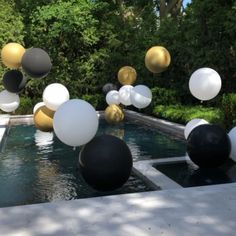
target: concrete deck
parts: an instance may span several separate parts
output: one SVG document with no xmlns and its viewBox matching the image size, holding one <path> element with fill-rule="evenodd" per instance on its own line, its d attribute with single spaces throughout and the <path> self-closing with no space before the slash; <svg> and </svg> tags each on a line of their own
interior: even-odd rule
<svg viewBox="0 0 236 236">
<path fill-rule="evenodd" d="M 198 236 L 202 235 L 211 236 L 236 236 L 236 184 L 225 184 L 214 186 L 168 190 L 140 193 L 103 197 L 87 199 L 40 204 L 16 207 L 4 208 L 0 208 L 0 235 L 9 236 L 68 236 L 72 235 L 101 236 L 126 236 L 130 235 L 139 236 L 158 236 L 162 235 L 171 236 Z"/>
</svg>

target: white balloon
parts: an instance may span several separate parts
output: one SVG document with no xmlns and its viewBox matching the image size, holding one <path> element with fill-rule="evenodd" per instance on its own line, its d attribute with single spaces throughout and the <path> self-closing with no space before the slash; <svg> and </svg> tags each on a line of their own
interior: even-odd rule
<svg viewBox="0 0 236 236">
<path fill-rule="evenodd" d="M 106 96 L 106 101 L 108 105 L 110 105 L 114 104 L 118 105 L 120 104 L 119 97 L 119 92 L 115 90 L 112 90 L 108 92 Z"/>
<path fill-rule="evenodd" d="M 37 110 L 37 109 L 43 106 L 45 106 L 45 103 L 44 102 L 40 102 L 36 104 L 33 109 L 33 115 Z"/>
<path fill-rule="evenodd" d="M 126 85 L 122 86 L 119 90 L 119 99 L 122 104 L 126 106 L 133 104 L 131 102 L 131 101 L 130 97 L 132 89 L 133 89 L 133 86 L 129 85 Z"/>
<path fill-rule="evenodd" d="M 43 101 L 48 108 L 54 111 L 56 111 L 59 106 L 65 102 L 69 100 L 70 97 L 69 92 L 65 86 L 59 83 L 54 83 L 49 85 L 44 89 L 43 96 Z"/>
<path fill-rule="evenodd" d="M 7 90 L 3 90 L 0 94 L 0 109 L 6 112 L 12 112 L 16 110 L 19 106 L 20 102 L 20 99 L 18 94 L 8 92 Z"/>
<path fill-rule="evenodd" d="M 152 93 L 150 89 L 147 86 L 143 85 L 136 85 L 131 91 L 131 99 L 132 105 L 139 109 L 147 107 L 151 102 L 152 100 Z"/>
<path fill-rule="evenodd" d="M 222 84 L 220 75 L 214 70 L 210 68 L 201 68 L 197 70 L 191 75 L 189 82 L 189 88 L 192 95 L 198 99 L 203 101 L 205 100 L 209 100 L 215 97 L 219 92 L 221 88 L 221 84 Z"/>
<path fill-rule="evenodd" d="M 195 119 L 193 119 L 187 123 L 185 127 L 184 134 L 185 138 L 187 139 L 189 135 L 193 129 L 200 125 L 207 124 L 209 124 L 206 120 L 197 118 Z"/>
<path fill-rule="evenodd" d="M 72 99 L 62 104 L 57 110 L 54 115 L 53 124 L 54 131 L 57 137 L 64 143 L 70 146 L 76 147 L 77 146 L 83 145 L 89 142 L 95 135 L 97 131 L 98 127 L 98 117 L 95 110 L 92 105 L 85 101 L 80 99 Z"/>
<path fill-rule="evenodd" d="M 231 147 L 230 158 L 234 161 L 236 162 L 236 127 L 232 128 L 234 129 L 231 129 L 228 135 L 231 143 Z"/>
</svg>

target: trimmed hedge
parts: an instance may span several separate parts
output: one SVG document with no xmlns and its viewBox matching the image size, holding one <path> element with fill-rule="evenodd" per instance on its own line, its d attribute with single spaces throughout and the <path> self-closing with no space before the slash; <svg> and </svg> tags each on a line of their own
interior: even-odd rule
<svg viewBox="0 0 236 236">
<path fill-rule="evenodd" d="M 156 106 L 153 110 L 153 115 L 154 115 L 158 117 L 166 119 L 171 121 L 180 123 L 185 124 L 189 121 L 195 118 L 201 118 L 206 120 L 210 123 L 218 124 L 222 126 L 224 126 L 224 117 L 223 113 L 220 109 L 211 107 L 195 106 L 174 105 L 158 105 L 160 106 Z"/>
</svg>

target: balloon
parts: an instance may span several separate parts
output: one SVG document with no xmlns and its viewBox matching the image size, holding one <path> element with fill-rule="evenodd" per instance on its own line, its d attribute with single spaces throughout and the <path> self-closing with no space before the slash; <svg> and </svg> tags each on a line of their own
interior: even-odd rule
<svg viewBox="0 0 236 236">
<path fill-rule="evenodd" d="M 136 71 L 133 67 L 127 66 L 125 66 L 121 68 L 118 72 L 118 78 L 119 82 L 123 85 L 131 85 L 136 81 L 137 75 Z"/>
<path fill-rule="evenodd" d="M 194 163 L 200 167 L 206 168 L 219 166 L 225 163 L 229 157 L 230 151 L 230 141 L 228 136 L 223 129 L 216 125 L 204 124 L 195 128 L 189 135 L 187 141 L 187 151 L 190 158 Z"/>
<path fill-rule="evenodd" d="M 118 123 L 122 121 L 123 121 L 124 117 L 124 113 L 122 108 L 117 105 L 113 104 L 111 105 L 110 105 L 106 108 L 105 113 L 105 120 L 110 123 Z"/>
<path fill-rule="evenodd" d="M 56 136 L 64 143 L 68 145 L 73 147 L 83 145 L 89 142 L 95 135 L 97 131 L 98 127 L 98 117 L 95 110 L 92 105 L 87 102 L 83 100 L 77 99 L 72 99 L 62 104 L 57 110 L 54 116 L 54 120 L 53 125 Z"/>
<path fill-rule="evenodd" d="M 134 87 L 131 92 L 131 97 L 130 95 L 132 105 L 139 109 L 147 107 L 151 102 L 152 100 L 152 93 L 150 89 L 147 86 L 143 85 L 138 85 Z"/>
<path fill-rule="evenodd" d="M 119 92 L 115 90 L 111 90 L 111 91 L 107 93 L 106 97 L 106 101 L 108 105 L 114 104 L 118 104 L 116 105 L 120 104 L 119 97 Z"/>
<path fill-rule="evenodd" d="M 37 109 L 43 106 L 45 106 L 45 103 L 44 102 L 40 102 L 36 104 L 33 109 L 33 115 L 37 110 Z"/>
<path fill-rule="evenodd" d="M 186 124 L 184 132 L 185 139 L 187 139 L 189 135 L 193 129 L 200 125 L 207 124 L 209 123 L 206 120 L 202 119 L 195 118 L 197 119 L 193 119 Z"/>
<path fill-rule="evenodd" d="M 21 65 L 21 63 L 22 57 L 25 52 L 25 48 L 21 45 L 17 43 L 7 43 L 3 48 L 1 52 L 1 56 L 3 64 L 9 68 L 16 69 L 20 67 Z"/>
<path fill-rule="evenodd" d="M 34 114 L 34 121 L 36 128 L 40 130 L 40 131 L 47 132 L 52 132 L 53 130 L 53 119 L 55 111 L 53 111 L 49 109 L 45 106 L 42 106 L 38 108 Z"/>
<path fill-rule="evenodd" d="M 65 86 L 59 83 L 54 83 L 49 85 L 45 88 L 45 89 L 43 93 L 43 101 L 48 108 L 52 110 L 56 111 L 60 105 L 69 100 L 70 94 L 69 96 L 69 92 Z"/>
<path fill-rule="evenodd" d="M 130 97 L 132 89 L 133 89 L 133 86 L 129 85 L 126 85 L 122 86 L 119 90 L 119 99 L 122 104 L 126 106 L 133 104 L 131 102 L 131 101 Z"/>
<path fill-rule="evenodd" d="M 166 70 L 169 65 L 171 61 L 171 57 L 167 49 L 161 46 L 153 46 L 155 47 L 151 47 L 147 52 L 145 58 L 145 64 L 148 70 L 154 73 L 160 73 Z"/>
<path fill-rule="evenodd" d="M 117 86 L 111 83 L 108 83 L 104 85 L 102 89 L 105 95 L 112 90 L 117 90 Z"/>
<path fill-rule="evenodd" d="M 0 109 L 6 112 L 12 112 L 16 110 L 19 106 L 20 102 L 20 98 L 19 98 L 18 94 L 8 92 L 7 90 L 2 90 L 4 91 L 0 92 Z"/>
<path fill-rule="evenodd" d="M 6 72 L 3 77 L 3 85 L 6 90 L 12 93 L 19 93 L 25 86 L 27 82 L 27 80 L 22 73 L 18 70 L 11 70 L 7 72 Z"/>
<path fill-rule="evenodd" d="M 236 127 L 232 128 L 234 129 L 231 129 L 228 135 L 231 143 L 231 147 L 230 158 L 234 161 L 236 162 Z"/>
<path fill-rule="evenodd" d="M 126 143 L 120 139 L 114 136 L 110 135 L 102 135 L 94 138 L 94 139 L 84 146 L 80 153 L 79 158 L 79 166 L 83 177 L 86 182 L 93 188 L 99 191 L 110 191 L 121 187 L 128 179 L 131 173 L 132 167 L 133 162 L 131 153 Z"/>
<path fill-rule="evenodd" d="M 33 48 L 26 50 L 26 51 L 22 58 L 22 66 L 24 70 L 27 74 L 33 78 L 42 78 L 46 76 L 50 72 L 52 65 L 49 55 L 43 50 L 39 48 Z"/>
<path fill-rule="evenodd" d="M 189 88 L 192 95 L 198 99 L 202 101 L 209 100 L 215 97 L 219 92 L 221 88 L 221 79 L 218 73 L 214 70 L 210 68 L 203 68 L 196 70 L 191 76 L 189 82 Z"/>
</svg>

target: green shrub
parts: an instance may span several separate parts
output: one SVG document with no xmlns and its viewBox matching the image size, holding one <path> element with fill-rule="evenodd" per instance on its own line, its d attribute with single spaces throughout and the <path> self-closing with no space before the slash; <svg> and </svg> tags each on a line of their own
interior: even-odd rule
<svg viewBox="0 0 236 236">
<path fill-rule="evenodd" d="M 232 93 L 228 94 L 224 94 L 222 100 L 222 110 L 224 114 L 224 119 L 226 128 L 230 128 L 229 129 L 235 126 L 236 124 L 236 93 Z"/>
<path fill-rule="evenodd" d="M 21 97 L 20 100 L 20 105 L 16 111 L 15 110 L 15 114 L 23 115 L 26 114 L 32 114 L 33 112 L 33 110 L 34 106 L 37 102 L 32 99 L 28 97 Z"/>
<path fill-rule="evenodd" d="M 159 105 L 154 108 L 153 113 L 155 116 L 166 119 L 168 120 L 185 124 L 189 121 L 195 118 L 201 118 L 206 120 L 210 123 L 218 124 L 222 126 L 224 126 L 224 118 L 223 113 L 220 109 L 211 107 L 193 106 L 173 105 L 166 105 L 168 106 L 163 105 Z"/>
<path fill-rule="evenodd" d="M 178 95 L 178 91 L 177 91 L 173 89 L 168 89 L 159 87 L 155 87 L 150 90 L 152 90 L 153 100 L 152 102 L 153 106 L 160 105 L 160 104 L 165 105 L 176 104 L 180 103 L 180 96 Z"/>
<path fill-rule="evenodd" d="M 93 105 L 96 110 L 104 110 L 106 107 L 105 96 L 101 94 L 96 94 L 90 95 L 92 94 L 87 94 L 82 96 L 82 99 L 88 102 L 92 105 Z"/>
</svg>

